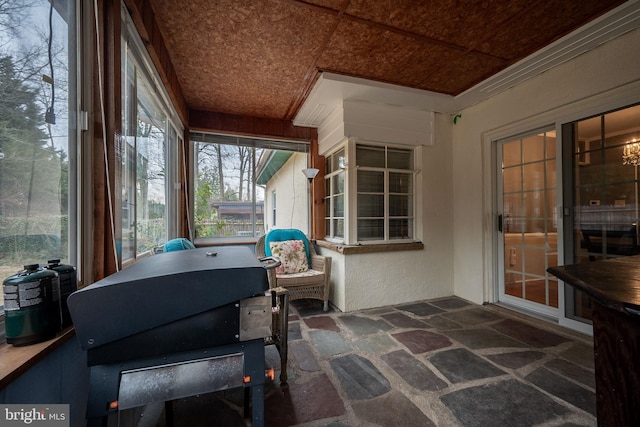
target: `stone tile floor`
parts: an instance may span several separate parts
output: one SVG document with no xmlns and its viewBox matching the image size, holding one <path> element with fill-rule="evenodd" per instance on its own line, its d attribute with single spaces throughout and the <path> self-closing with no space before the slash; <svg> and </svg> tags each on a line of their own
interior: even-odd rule
<svg viewBox="0 0 640 427">
<path fill-rule="evenodd" d="M 455 297 L 445 298 L 351 313 L 322 312 L 320 303 L 315 301 L 295 301 L 290 309 L 288 384 L 285 388 L 276 381 L 265 386 L 265 423 L 268 427 L 291 426 L 479 426 L 595 426 L 595 384 L 592 339 L 545 322 L 523 316 L 496 306 L 479 306 Z M 173 401 L 174 426 L 244 426 L 248 423 L 242 417 L 243 394 L 239 389 Z M 279 356 L 271 345 L 266 352 L 267 362 L 279 369 Z M 165 425 L 163 416 L 157 425 Z"/>
</svg>

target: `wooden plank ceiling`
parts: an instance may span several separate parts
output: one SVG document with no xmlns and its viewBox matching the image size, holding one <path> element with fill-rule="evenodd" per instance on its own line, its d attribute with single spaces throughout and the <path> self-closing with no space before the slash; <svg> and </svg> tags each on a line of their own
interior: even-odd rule
<svg viewBox="0 0 640 427">
<path fill-rule="evenodd" d="M 304 0 L 149 0 L 188 109 L 291 121 L 303 102 L 321 71 L 325 71 L 453 95 L 457 95 L 623 2 L 619 0 Z"/>
</svg>

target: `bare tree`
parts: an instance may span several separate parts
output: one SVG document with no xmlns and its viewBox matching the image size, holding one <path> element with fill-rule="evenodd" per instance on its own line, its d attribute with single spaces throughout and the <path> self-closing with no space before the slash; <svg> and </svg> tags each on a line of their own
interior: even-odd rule
<svg viewBox="0 0 640 427">
<path fill-rule="evenodd" d="M 225 186 L 223 160 L 223 146 L 219 144 L 213 144 L 213 146 L 217 159 L 218 184 L 219 186 L 220 192 L 219 192 L 221 199 L 224 199 L 225 191 Z"/>
<path fill-rule="evenodd" d="M 244 188 L 246 180 L 245 177 L 246 172 L 247 176 L 251 166 L 253 148 L 242 146 L 237 146 L 238 155 L 239 187 L 238 192 L 238 196 L 239 200 L 243 201 L 247 193 L 244 192 Z"/>
<path fill-rule="evenodd" d="M 4 48 L 8 44 L 18 37 L 22 28 L 22 24 L 26 19 L 28 10 L 36 4 L 35 0 L 28 1 L 28 0 L 21 1 L 11 0 L 0 0 L 0 47 Z"/>
</svg>

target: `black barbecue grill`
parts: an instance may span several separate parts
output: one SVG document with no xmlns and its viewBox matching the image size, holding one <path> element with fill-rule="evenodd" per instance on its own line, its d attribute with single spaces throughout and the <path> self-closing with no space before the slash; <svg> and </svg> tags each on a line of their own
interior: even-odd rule
<svg viewBox="0 0 640 427">
<path fill-rule="evenodd" d="M 88 425 L 102 425 L 110 413 L 155 402 L 166 401 L 229 388 L 244 387 L 251 392 L 253 426 L 263 426 L 265 366 L 264 350 L 265 340 L 279 344 L 272 331 L 273 313 L 282 305 L 284 322 L 275 329 L 284 330 L 284 348 L 279 347 L 283 363 L 282 369 L 286 371 L 286 293 L 277 295 L 270 293 L 265 267 L 247 247 L 219 247 L 178 251 L 154 255 L 72 294 L 67 301 L 80 344 L 86 350 L 90 374 L 90 391 L 87 410 Z"/>
</svg>

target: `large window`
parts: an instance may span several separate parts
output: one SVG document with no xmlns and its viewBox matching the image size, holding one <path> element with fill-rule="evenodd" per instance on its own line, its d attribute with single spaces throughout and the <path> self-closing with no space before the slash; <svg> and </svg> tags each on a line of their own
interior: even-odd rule
<svg viewBox="0 0 640 427">
<path fill-rule="evenodd" d="M 349 244 L 397 242 L 403 240 L 412 241 L 414 237 L 414 150 L 390 146 L 359 144 L 351 142 L 326 158 L 325 190 L 326 222 L 327 239 L 344 242 Z M 356 183 L 352 186 L 346 183 L 350 181 Z"/>
<path fill-rule="evenodd" d="M 220 238 L 231 239 L 256 237 L 264 233 L 266 225 L 274 226 L 276 219 L 275 191 L 271 193 L 270 207 L 271 219 L 268 213 L 265 224 L 265 190 L 272 184 L 274 179 L 283 174 L 287 159 L 295 152 L 307 152 L 309 146 L 307 142 L 275 140 L 218 134 L 192 132 L 190 138 L 193 145 L 195 170 L 194 195 L 195 238 Z M 297 209 L 307 209 L 303 203 Z M 295 192 L 294 188 L 288 187 L 291 193 Z"/>
<path fill-rule="evenodd" d="M 264 226 L 264 191 L 260 188 L 256 188 L 253 181 L 256 157 L 260 155 L 261 150 L 253 147 L 239 145 L 235 146 L 224 144 L 196 143 L 197 169 L 195 191 L 195 237 L 251 237 Z"/>
<path fill-rule="evenodd" d="M 122 76 L 123 136 L 120 148 L 121 168 L 121 207 L 122 229 L 121 251 L 122 261 L 126 262 L 153 251 L 160 247 L 170 238 L 175 237 L 175 224 L 169 220 L 172 208 L 176 203 L 172 182 L 176 182 L 176 149 L 181 133 L 178 129 L 178 120 L 172 117 L 172 111 L 163 92 L 159 92 L 153 72 L 129 21 L 122 27 L 130 29 L 124 32 L 122 47 Z"/>
<path fill-rule="evenodd" d="M 264 227 L 264 194 L 261 188 L 256 188 L 253 180 L 256 157 L 260 155 L 260 149 L 247 145 L 231 145 L 237 138 L 220 135 L 207 135 L 207 138 L 193 137 L 196 166 L 194 208 L 195 237 L 253 237 L 256 231 Z"/>
<path fill-rule="evenodd" d="M 69 165 L 76 165 L 76 110 L 75 101 L 76 51 L 75 0 L 35 0 L 31 1 L 0 1 L 0 277 L 5 278 L 18 272 L 27 264 L 46 264 L 49 259 L 59 258 L 65 263 L 76 264 L 76 245 L 68 244 L 75 239 L 75 212 L 72 208 L 75 197 L 75 169 Z"/>
<path fill-rule="evenodd" d="M 362 145 L 358 144 L 356 148 L 357 179 L 357 241 L 385 241 L 401 239 L 411 239 L 413 235 L 413 158 L 411 150 Z"/>
</svg>

